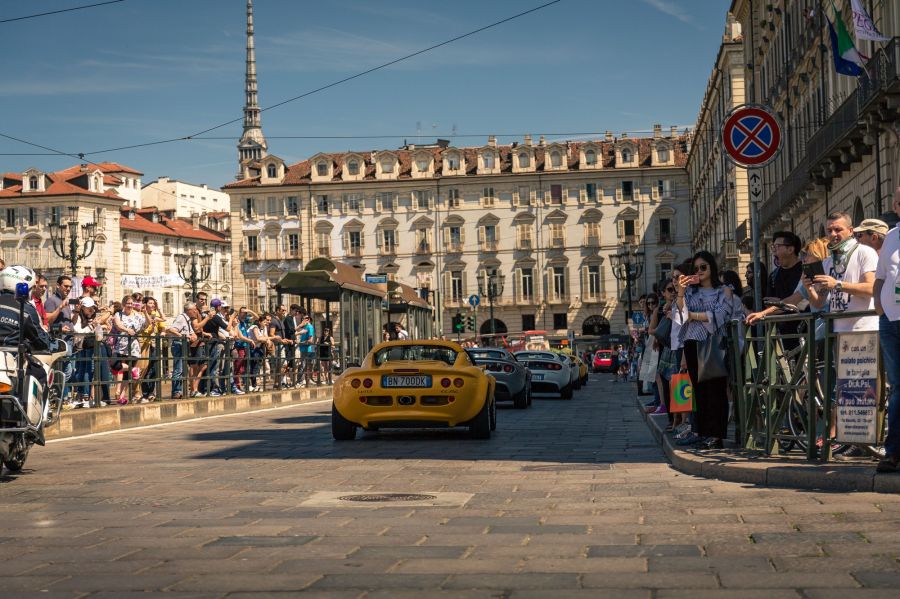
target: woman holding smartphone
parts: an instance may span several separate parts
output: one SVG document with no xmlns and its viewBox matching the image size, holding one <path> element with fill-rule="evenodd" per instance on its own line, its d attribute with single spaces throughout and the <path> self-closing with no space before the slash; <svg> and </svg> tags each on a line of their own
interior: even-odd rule
<svg viewBox="0 0 900 599">
<path fill-rule="evenodd" d="M 682 275 L 676 282 L 676 308 L 672 313 L 681 326 L 679 335 L 684 344 L 681 368 L 686 368 L 692 381 L 696 431 L 699 445 L 708 449 L 721 449 L 726 436 L 729 410 L 727 395 L 727 378 L 723 377 L 702 382 L 698 381 L 698 353 L 699 343 L 720 332 L 731 316 L 732 304 L 732 291 L 721 286 L 716 260 L 710 252 L 700 251 L 693 256 L 694 275 Z"/>
</svg>

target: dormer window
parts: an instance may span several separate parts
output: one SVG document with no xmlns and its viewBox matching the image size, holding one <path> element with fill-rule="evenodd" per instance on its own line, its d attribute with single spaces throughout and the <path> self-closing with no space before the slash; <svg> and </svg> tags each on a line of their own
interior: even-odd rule
<svg viewBox="0 0 900 599">
<path fill-rule="evenodd" d="M 490 153 L 486 153 L 482 155 L 483 163 L 485 169 L 494 169 L 494 155 Z"/>
<path fill-rule="evenodd" d="M 348 164 L 347 168 L 349 175 L 358 176 L 360 168 L 359 167 L 359 162 L 356 160 L 351 160 Z"/>
<path fill-rule="evenodd" d="M 277 176 L 277 169 L 275 164 L 271 163 L 267 165 L 267 174 L 268 178 L 276 178 Z"/>
<path fill-rule="evenodd" d="M 632 155 L 630 151 L 631 150 L 623 149 L 621 153 L 623 163 L 630 163 L 632 159 Z"/>
<path fill-rule="evenodd" d="M 316 170 L 317 176 L 322 177 L 326 177 L 328 174 L 328 167 L 327 163 L 323 162 L 318 162 L 316 165 Z"/>
<path fill-rule="evenodd" d="M 592 149 L 590 149 L 585 152 L 585 163 L 588 165 L 596 165 L 597 161 L 597 153 Z"/>
<path fill-rule="evenodd" d="M 661 146 L 657 148 L 657 157 L 659 162 L 669 162 L 669 150 L 666 146 Z"/>
<path fill-rule="evenodd" d="M 428 168 L 428 160 L 423 157 L 416 160 L 416 167 L 419 172 L 427 172 Z"/>
<path fill-rule="evenodd" d="M 389 158 L 386 158 L 381 161 L 381 168 L 382 172 L 386 174 L 393 173 L 394 169 L 394 164 L 393 160 Z"/>
<path fill-rule="evenodd" d="M 29 178 L 29 190 L 34 191 L 38 190 L 39 188 L 38 177 L 33 175 Z"/>
<path fill-rule="evenodd" d="M 458 155 L 454 153 L 447 156 L 447 161 L 449 170 L 453 170 L 454 171 L 459 170 L 460 166 L 460 161 Z"/>
<path fill-rule="evenodd" d="M 526 152 L 520 152 L 518 158 L 519 168 L 528 168 L 530 165 L 530 155 Z"/>
<path fill-rule="evenodd" d="M 561 168 L 561 154 L 557 151 L 552 151 L 550 157 L 550 163 L 552 168 Z"/>
</svg>

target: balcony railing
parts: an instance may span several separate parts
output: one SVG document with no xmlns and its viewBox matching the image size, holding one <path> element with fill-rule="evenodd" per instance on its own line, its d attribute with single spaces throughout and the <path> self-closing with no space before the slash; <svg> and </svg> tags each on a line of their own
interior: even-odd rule
<svg viewBox="0 0 900 599">
<path fill-rule="evenodd" d="M 463 243 L 459 241 L 450 241 L 446 246 L 446 251 L 449 253 L 458 253 L 463 252 Z"/>
<path fill-rule="evenodd" d="M 385 256 L 392 256 L 396 255 L 396 244 L 383 244 L 379 249 L 380 255 Z"/>
<path fill-rule="evenodd" d="M 321 246 L 317 248 L 317 257 L 331 257 L 331 250 L 330 246 Z"/>
<path fill-rule="evenodd" d="M 565 239 L 561 237 L 552 237 L 550 241 L 550 248 L 565 248 Z"/>
<path fill-rule="evenodd" d="M 481 250 L 484 251 L 493 252 L 497 251 L 499 243 L 495 240 L 490 241 L 486 241 L 482 242 L 481 246 Z"/>
<path fill-rule="evenodd" d="M 432 252 L 431 245 L 426 242 L 421 242 L 416 246 L 415 253 L 418 254 L 429 254 Z"/>
<path fill-rule="evenodd" d="M 585 246 L 590 247 L 600 247 L 600 239 L 599 235 L 588 235 L 585 239 Z"/>
<path fill-rule="evenodd" d="M 520 238 L 517 242 L 516 249 L 521 250 L 529 250 L 533 249 L 533 243 L 531 238 Z"/>
<path fill-rule="evenodd" d="M 352 246 L 347 249 L 346 255 L 353 257 L 358 257 L 362 256 L 363 251 L 361 247 L 357 246 Z"/>
</svg>

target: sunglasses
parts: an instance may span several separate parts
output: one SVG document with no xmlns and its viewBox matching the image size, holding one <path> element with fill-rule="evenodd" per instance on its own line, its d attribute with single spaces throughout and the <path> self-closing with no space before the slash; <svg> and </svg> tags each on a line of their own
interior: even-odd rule
<svg viewBox="0 0 900 599">
<path fill-rule="evenodd" d="M 854 233 L 854 238 L 858 240 L 862 239 L 865 235 L 869 234 L 869 232 L 865 231 L 866 232 L 862 232 Z"/>
<path fill-rule="evenodd" d="M 704 272 L 710 269 L 709 265 L 705 264 L 695 265 L 695 269 L 700 272 Z"/>
</svg>

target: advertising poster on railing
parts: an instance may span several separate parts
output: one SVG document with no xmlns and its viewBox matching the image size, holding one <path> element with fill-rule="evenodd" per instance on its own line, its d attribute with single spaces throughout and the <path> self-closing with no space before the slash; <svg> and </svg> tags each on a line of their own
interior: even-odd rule
<svg viewBox="0 0 900 599">
<path fill-rule="evenodd" d="M 873 332 L 839 333 L 837 343 L 836 410 L 836 437 L 839 442 L 854 443 L 875 444 L 877 440 L 876 422 L 877 416 L 878 364 L 878 332 Z"/>
</svg>

